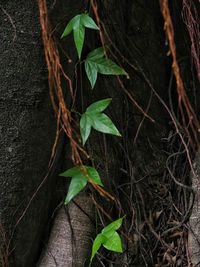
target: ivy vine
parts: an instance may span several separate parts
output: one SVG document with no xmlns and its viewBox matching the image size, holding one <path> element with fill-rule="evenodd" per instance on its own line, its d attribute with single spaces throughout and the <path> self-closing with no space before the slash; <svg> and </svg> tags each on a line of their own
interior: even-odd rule
<svg viewBox="0 0 200 267">
<path fill-rule="evenodd" d="M 81 116 L 80 121 L 80 133 L 83 146 L 84 146 L 90 135 L 92 129 L 105 134 L 109 134 L 117 136 L 122 136 L 112 121 L 103 111 L 110 105 L 112 98 L 106 98 L 92 103 Z M 94 88 L 97 81 L 98 74 L 107 75 L 124 75 L 128 76 L 124 69 L 119 66 L 110 59 L 106 57 L 105 52 L 103 47 L 99 47 L 89 53 L 84 61 L 85 71 L 91 85 L 92 90 Z M 72 178 L 69 187 L 64 203 L 66 205 L 82 190 L 84 189 L 89 182 L 103 187 L 103 183 L 97 170 L 91 166 L 80 165 L 69 169 L 59 175 Z M 69 21 L 64 30 L 61 38 L 67 37 L 72 31 L 75 45 L 79 59 L 81 58 L 85 37 L 85 29 L 87 28 L 95 30 L 100 30 L 96 23 L 86 12 L 75 16 Z M 123 251 L 121 238 L 117 232 L 121 225 L 124 218 L 120 218 L 108 225 L 98 234 L 93 243 L 90 264 L 91 265 L 93 259 L 100 247 L 102 246 L 108 250 L 121 253 Z"/>
</svg>

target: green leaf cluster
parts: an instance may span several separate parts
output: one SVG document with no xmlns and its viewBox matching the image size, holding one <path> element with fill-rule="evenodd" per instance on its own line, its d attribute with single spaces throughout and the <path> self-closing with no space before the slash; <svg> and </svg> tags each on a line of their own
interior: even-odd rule
<svg viewBox="0 0 200 267">
<path fill-rule="evenodd" d="M 117 136 L 121 136 L 121 135 L 111 120 L 106 114 L 102 113 L 109 105 L 112 99 L 108 98 L 95 102 L 89 106 L 84 114 L 82 114 L 80 121 L 80 131 L 82 139 L 83 145 L 85 144 L 90 134 L 92 128 L 93 128 L 97 131 L 108 134 L 116 135 Z"/>
<path fill-rule="evenodd" d="M 105 114 L 103 112 L 109 105 L 112 99 L 108 98 L 92 103 L 82 115 L 80 121 L 80 131 L 83 144 L 85 144 L 91 132 L 91 128 L 103 133 L 121 136 L 119 132 L 109 117 Z M 121 67 L 105 56 L 104 49 L 101 47 L 90 52 L 84 62 L 86 74 L 93 89 L 95 86 L 98 74 L 109 75 L 128 75 Z M 69 169 L 59 175 L 72 178 L 69 187 L 64 203 L 67 204 L 86 186 L 89 181 L 100 186 L 103 186 L 101 179 L 96 169 L 90 166 L 81 165 Z M 117 231 L 122 224 L 123 218 L 120 218 L 107 226 L 98 234 L 93 243 L 90 265 L 91 265 L 93 259 L 100 247 L 102 246 L 111 251 L 118 252 L 122 252 L 122 241 Z M 73 30 L 73 34 L 75 45 L 80 60 L 85 37 L 85 28 L 99 30 L 99 28 L 91 17 L 86 13 L 84 14 L 80 14 L 72 18 L 66 26 L 61 38 L 68 36 Z"/>
<path fill-rule="evenodd" d="M 96 24 L 92 18 L 87 14 L 79 14 L 72 18 L 67 25 L 61 37 L 61 38 L 65 37 L 71 33 L 73 30 L 73 34 L 74 40 L 78 54 L 79 58 L 81 58 L 81 54 L 85 37 L 85 28 L 91 28 L 89 29 L 99 30 L 98 26 Z"/>
<path fill-rule="evenodd" d="M 104 50 L 102 47 L 98 48 L 89 53 L 85 61 L 85 70 L 88 78 L 93 89 L 96 82 L 98 73 L 106 75 L 127 75 L 127 74 L 124 70 L 124 69 L 119 66 L 111 60 L 105 57 Z"/>
<path fill-rule="evenodd" d="M 71 168 L 64 172 L 60 174 L 60 176 L 67 177 L 72 177 L 71 182 L 69 186 L 68 192 L 64 203 L 66 205 L 84 188 L 87 184 L 89 180 L 98 185 L 103 186 L 103 184 L 99 175 L 97 171 L 94 167 L 81 165 L 82 166 L 78 166 Z"/>
<path fill-rule="evenodd" d="M 91 263 L 98 250 L 99 250 L 102 245 L 108 250 L 115 252 L 122 253 L 123 251 L 122 247 L 122 243 L 121 239 L 119 235 L 116 231 L 117 230 L 121 227 L 123 220 L 123 218 L 120 218 L 115 221 L 114 221 L 104 228 L 96 237 L 93 243 L 92 250 L 91 258 L 90 259 L 90 263 Z"/>
</svg>

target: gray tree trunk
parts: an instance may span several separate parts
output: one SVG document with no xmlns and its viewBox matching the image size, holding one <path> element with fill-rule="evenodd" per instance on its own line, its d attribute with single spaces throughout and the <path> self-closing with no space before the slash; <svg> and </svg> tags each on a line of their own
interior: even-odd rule
<svg viewBox="0 0 200 267">
<path fill-rule="evenodd" d="M 94 233 L 94 224 L 91 223 L 94 218 L 94 207 L 90 197 L 85 194 L 86 193 L 82 193 L 75 198 L 75 202 L 71 202 L 66 208 L 61 208 L 56 215 L 54 223 L 51 232 L 49 240 L 39 263 L 39 267 L 65 267 L 63 266 L 72 267 L 74 266 L 79 267 L 88 266 L 88 261 L 90 257 L 90 250 L 92 242 L 92 237 Z"/>
</svg>

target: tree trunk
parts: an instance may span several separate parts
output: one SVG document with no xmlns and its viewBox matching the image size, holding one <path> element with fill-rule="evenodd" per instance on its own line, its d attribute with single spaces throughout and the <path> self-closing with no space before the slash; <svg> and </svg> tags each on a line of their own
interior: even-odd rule
<svg viewBox="0 0 200 267">
<path fill-rule="evenodd" d="M 91 246 L 91 238 L 94 233 L 94 222 L 92 223 L 94 216 L 94 207 L 92 202 L 89 196 L 82 192 L 78 197 L 75 198 L 75 202 L 71 202 L 69 206 L 61 208 L 56 216 L 51 232 L 49 240 L 41 259 L 38 267 L 46 267 L 63 266 L 72 267 L 74 266 L 79 267 L 88 266 L 89 253 Z"/>
<path fill-rule="evenodd" d="M 43 186 L 32 200 L 31 199 L 46 175 L 55 133 L 55 121 L 49 97 L 47 75 L 46 67 L 43 58 L 43 50 L 40 32 L 37 1 L 27 0 L 12 1 L 2 0 L 0 4 L 0 56 L 1 60 L 0 77 L 1 88 L 0 93 L 0 165 L 0 215 L 1 235 L 0 237 L 2 260 L 1 266 L 8 266 L 20 267 L 35 266 L 41 244 L 41 239 L 45 229 L 50 210 L 50 202 L 54 189 L 56 178 L 53 173 L 47 178 Z M 22 215 L 30 203 L 30 206 L 25 214 Z"/>
</svg>

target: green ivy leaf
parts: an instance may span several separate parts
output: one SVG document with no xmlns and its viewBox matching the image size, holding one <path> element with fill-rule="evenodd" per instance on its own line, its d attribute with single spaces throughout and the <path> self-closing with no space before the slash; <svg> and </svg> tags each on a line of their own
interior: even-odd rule
<svg viewBox="0 0 200 267">
<path fill-rule="evenodd" d="M 88 62 L 90 61 L 85 61 L 85 70 L 88 78 L 91 84 L 91 85 L 93 89 L 96 82 L 97 78 L 97 76 L 98 72 L 95 64 Z"/>
<path fill-rule="evenodd" d="M 64 204 L 67 205 L 81 190 L 86 186 L 87 182 L 87 181 L 84 175 L 82 173 L 80 174 L 75 176 L 71 179 L 71 183 L 70 183 L 67 195 L 65 199 L 65 200 Z"/>
<path fill-rule="evenodd" d="M 98 47 L 100 48 L 97 48 L 89 53 L 87 57 L 88 60 L 89 58 L 89 61 L 94 62 L 98 61 L 99 60 L 104 57 L 105 57 L 105 55 L 104 48 L 102 47 Z"/>
<path fill-rule="evenodd" d="M 99 73 L 101 74 L 108 75 L 127 75 L 124 70 L 112 61 L 110 59 L 106 59 L 102 58 L 103 59 L 99 59 L 98 62 L 97 68 Z"/>
<path fill-rule="evenodd" d="M 105 99 L 95 102 L 89 106 L 86 110 L 87 114 L 88 112 L 91 113 L 98 113 L 102 112 L 108 107 L 112 100 L 112 98 L 108 98 L 106 99 Z"/>
<path fill-rule="evenodd" d="M 91 259 L 90 257 L 90 261 L 91 263 L 93 259 L 99 249 L 104 241 L 105 237 L 101 234 L 98 234 L 95 239 L 93 243 L 92 250 Z"/>
<path fill-rule="evenodd" d="M 81 58 L 81 54 L 85 37 L 85 28 L 91 28 L 89 29 L 99 30 L 98 26 L 96 24 L 91 17 L 87 14 L 79 14 L 72 18 L 67 25 L 61 37 L 61 38 L 65 37 L 71 33 L 73 31 L 74 40 L 78 54 L 79 58 Z"/>
<path fill-rule="evenodd" d="M 103 184 L 99 175 L 99 174 L 95 168 L 90 166 L 86 166 L 82 165 L 83 166 L 78 166 L 71 168 L 64 172 L 59 175 L 61 176 L 68 177 L 72 177 L 71 182 L 69 186 L 68 192 L 64 204 L 67 205 L 86 185 L 89 179 L 90 179 L 96 184 L 103 186 Z"/>
<path fill-rule="evenodd" d="M 94 167 L 86 166 L 85 167 L 86 169 L 89 177 L 95 184 L 99 184 L 97 185 L 103 186 L 101 179 L 97 171 Z"/>
<path fill-rule="evenodd" d="M 116 231 L 111 232 L 109 238 L 105 238 L 102 244 L 103 244 L 104 247 L 108 250 L 116 252 L 121 253 L 123 252 L 121 239 L 119 235 Z"/>
<path fill-rule="evenodd" d="M 92 252 L 90 260 L 90 265 L 92 261 L 97 252 L 101 246 L 102 245 L 107 249 L 115 252 L 122 253 L 123 251 L 122 246 L 122 242 L 120 237 L 116 230 L 118 230 L 121 225 L 123 221 L 123 218 L 121 218 L 111 223 L 102 230 L 101 233 L 98 234 L 93 243 L 92 250 Z"/>
<path fill-rule="evenodd" d="M 85 35 L 85 30 L 84 25 L 83 27 L 80 23 L 79 26 L 80 27 L 75 28 L 73 34 L 76 47 L 78 53 L 79 59 L 81 58 L 81 54 L 83 46 Z"/>
<path fill-rule="evenodd" d="M 76 167 L 71 168 L 64 172 L 60 174 L 59 175 L 59 176 L 68 177 L 72 177 L 78 175 L 80 172 L 80 166 L 76 166 Z"/>
<path fill-rule="evenodd" d="M 103 133 L 110 134 L 118 136 L 122 136 L 121 135 L 111 120 L 106 114 L 102 113 L 92 113 L 94 114 L 90 114 L 91 122 L 91 126 L 96 130 Z"/>
<path fill-rule="evenodd" d="M 99 28 L 91 17 L 87 14 L 82 14 L 81 17 L 81 21 L 83 25 L 87 28 L 93 29 L 95 30 L 99 30 Z"/>
<path fill-rule="evenodd" d="M 91 120 L 89 116 L 88 117 L 86 113 L 85 113 L 81 116 L 80 123 L 80 131 L 82 139 L 83 145 L 84 145 L 88 138 L 90 134 L 91 130 Z"/>
<path fill-rule="evenodd" d="M 102 47 L 98 48 L 89 53 L 85 61 L 85 70 L 88 78 L 93 89 L 96 82 L 97 77 L 97 73 L 98 73 L 106 75 L 127 75 L 123 68 L 122 68 L 115 63 L 109 59 L 106 58 Z"/>
<path fill-rule="evenodd" d="M 121 226 L 123 221 L 123 218 L 120 218 L 116 220 L 111 223 L 105 227 L 102 231 L 103 234 L 106 235 L 106 233 L 118 230 Z"/>
<path fill-rule="evenodd" d="M 76 19 L 77 21 L 77 16 L 75 16 L 75 17 L 71 19 L 64 30 L 64 31 L 61 36 L 61 38 L 63 38 L 70 34 L 72 32 Z"/>
<path fill-rule="evenodd" d="M 110 118 L 102 112 L 108 107 L 112 99 L 108 98 L 95 102 L 89 106 L 84 114 L 82 114 L 80 121 L 80 131 L 82 139 L 83 145 L 85 144 L 90 134 L 91 130 L 91 128 L 93 128 L 98 131 L 103 133 L 110 134 L 118 136 L 122 136 L 121 135 L 115 126 Z"/>
</svg>

